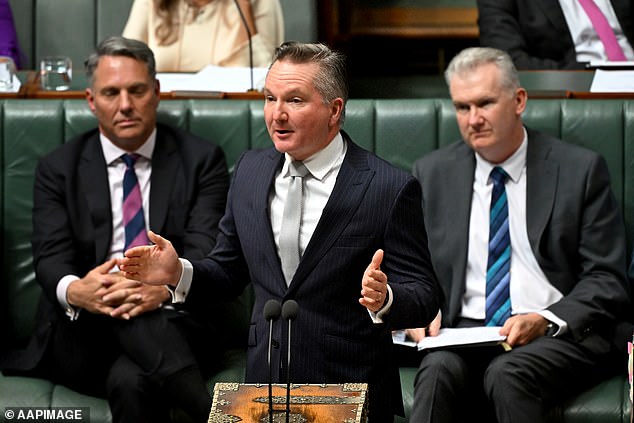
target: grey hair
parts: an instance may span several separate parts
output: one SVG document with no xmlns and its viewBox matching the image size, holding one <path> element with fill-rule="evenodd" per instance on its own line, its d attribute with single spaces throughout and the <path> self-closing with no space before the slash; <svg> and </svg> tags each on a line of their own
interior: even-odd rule
<svg viewBox="0 0 634 423">
<path fill-rule="evenodd" d="M 343 124 L 345 117 L 345 110 L 348 99 L 349 91 L 347 77 L 346 59 L 344 54 L 336 51 L 332 50 L 323 43 L 305 43 L 294 41 L 290 41 L 282 44 L 276 49 L 271 65 L 278 61 L 282 61 L 286 60 L 292 63 L 299 64 L 315 63 L 319 65 L 319 70 L 315 76 L 313 83 L 315 88 L 321 96 L 325 104 L 329 104 L 333 100 L 337 98 L 342 98 L 344 103 L 340 117 L 339 124 Z"/>
<path fill-rule="evenodd" d="M 514 92 L 520 87 L 520 83 L 517 70 L 509 55 L 503 51 L 497 49 L 486 47 L 471 47 L 463 50 L 454 57 L 450 62 L 444 74 L 447 85 L 449 85 L 454 76 L 466 74 L 483 65 L 490 64 L 494 64 L 500 70 L 502 77 L 500 82 L 502 89 Z"/>
<path fill-rule="evenodd" d="M 94 82 L 93 77 L 101 57 L 108 56 L 122 56 L 132 58 L 146 64 L 148 72 L 152 79 L 156 79 L 156 65 L 154 55 L 151 49 L 143 42 L 118 36 L 113 36 L 103 40 L 97 47 L 94 53 L 91 54 L 85 62 L 85 70 L 91 86 Z"/>
</svg>

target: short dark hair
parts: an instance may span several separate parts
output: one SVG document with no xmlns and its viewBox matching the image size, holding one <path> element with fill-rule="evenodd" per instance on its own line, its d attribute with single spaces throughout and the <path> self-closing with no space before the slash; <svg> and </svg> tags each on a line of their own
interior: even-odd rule
<svg viewBox="0 0 634 423">
<path fill-rule="evenodd" d="M 300 64 L 315 63 L 319 65 L 319 70 L 315 76 L 313 83 L 316 89 L 320 94 L 324 102 L 327 103 L 337 98 L 343 98 L 344 104 L 340 120 L 341 125 L 345 117 L 345 107 L 348 100 L 349 90 L 348 85 L 346 65 L 346 59 L 344 54 L 331 49 L 323 43 L 305 43 L 294 41 L 290 41 L 282 43 L 275 51 L 271 65 L 278 61 L 288 61 L 292 63 Z"/>
<path fill-rule="evenodd" d="M 85 62 L 85 69 L 91 86 L 93 83 L 93 76 L 101 57 L 106 56 L 123 56 L 132 58 L 146 64 L 148 72 L 152 79 L 156 79 L 156 65 L 154 55 L 151 49 L 143 42 L 118 36 L 113 36 L 103 40 L 97 47 L 94 53 L 91 54 Z"/>
</svg>

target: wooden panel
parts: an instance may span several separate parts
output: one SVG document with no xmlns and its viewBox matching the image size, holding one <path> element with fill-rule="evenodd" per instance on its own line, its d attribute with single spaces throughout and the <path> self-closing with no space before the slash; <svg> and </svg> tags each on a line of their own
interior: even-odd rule
<svg viewBox="0 0 634 423">
<path fill-rule="evenodd" d="M 352 12 L 351 23 L 349 34 L 355 36 L 381 36 L 401 38 L 478 38 L 479 34 L 477 23 L 477 8 L 364 8 L 360 7 Z"/>
<path fill-rule="evenodd" d="M 291 384 L 290 389 L 290 405 L 289 422 L 321 423 L 366 423 L 367 384 L 327 384 L 323 385 L 301 384 Z M 208 422 L 234 422 L 253 423 L 268 422 L 268 384 L 259 384 L 217 383 L 214 388 L 213 403 Z M 285 421 L 286 399 L 286 385 L 274 384 L 272 388 L 273 418 L 274 423 L 280 423 Z"/>
</svg>

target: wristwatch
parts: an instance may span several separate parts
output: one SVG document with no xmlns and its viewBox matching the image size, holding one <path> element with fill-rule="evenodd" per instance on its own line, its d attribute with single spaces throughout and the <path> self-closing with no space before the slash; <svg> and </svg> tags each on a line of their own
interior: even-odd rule
<svg viewBox="0 0 634 423">
<path fill-rule="evenodd" d="M 546 330 L 544 336 L 552 337 L 559 331 L 559 327 L 557 324 L 550 322 L 549 322 L 546 328 Z"/>
</svg>

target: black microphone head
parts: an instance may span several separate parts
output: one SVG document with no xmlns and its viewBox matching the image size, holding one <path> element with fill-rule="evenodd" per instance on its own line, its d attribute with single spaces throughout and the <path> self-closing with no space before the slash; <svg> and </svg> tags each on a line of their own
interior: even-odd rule
<svg viewBox="0 0 634 423">
<path fill-rule="evenodd" d="M 285 320 L 294 320 L 296 317 L 298 313 L 299 309 L 298 303 L 294 300 L 287 300 L 282 306 L 282 318 Z"/>
<path fill-rule="evenodd" d="M 263 312 L 264 317 L 267 321 L 276 320 L 278 319 L 281 313 L 281 306 L 280 301 L 273 299 L 269 299 L 265 304 Z"/>
</svg>

